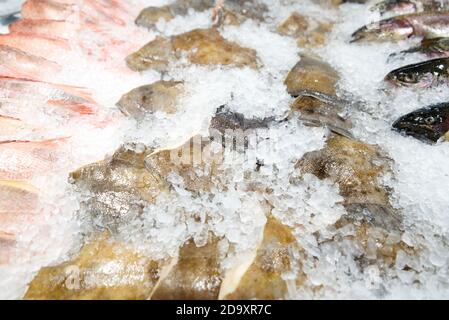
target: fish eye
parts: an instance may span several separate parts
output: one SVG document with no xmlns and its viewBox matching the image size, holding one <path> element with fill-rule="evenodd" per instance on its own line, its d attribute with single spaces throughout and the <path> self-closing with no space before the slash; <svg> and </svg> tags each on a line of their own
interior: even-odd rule
<svg viewBox="0 0 449 320">
<path fill-rule="evenodd" d="M 415 80 L 415 76 L 412 74 L 406 74 L 405 79 L 407 82 L 414 82 Z"/>
<path fill-rule="evenodd" d="M 403 73 L 405 74 L 401 74 L 399 78 L 402 81 L 408 83 L 412 83 L 416 82 L 416 79 L 415 74 L 411 73 Z"/>
<path fill-rule="evenodd" d="M 428 116 L 430 117 L 426 117 L 424 120 L 425 123 L 429 125 L 434 124 L 435 122 L 435 118 L 432 116 Z"/>
</svg>

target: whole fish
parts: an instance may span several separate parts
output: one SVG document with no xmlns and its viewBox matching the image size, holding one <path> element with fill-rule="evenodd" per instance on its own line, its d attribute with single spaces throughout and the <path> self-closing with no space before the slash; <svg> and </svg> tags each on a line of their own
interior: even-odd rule
<svg viewBox="0 0 449 320">
<path fill-rule="evenodd" d="M 387 155 L 379 146 L 367 144 L 361 141 L 335 134 L 331 134 L 323 148 L 306 153 L 296 164 L 295 168 L 300 175 L 312 174 L 321 179 L 329 179 L 339 186 L 340 194 L 344 199 L 344 205 L 349 216 L 359 220 L 368 219 L 369 223 L 386 230 L 399 229 L 402 222 L 402 215 L 391 205 L 389 197 L 389 190 L 381 182 L 381 177 L 391 170 L 391 163 Z"/>
<path fill-rule="evenodd" d="M 45 222 L 43 215 L 50 215 L 53 209 L 48 205 L 41 209 L 41 201 L 54 187 L 47 183 L 33 181 L 56 174 L 63 179 L 75 166 L 85 164 L 86 159 L 73 158 L 70 149 L 76 147 L 74 141 L 86 135 L 86 129 L 111 127 L 120 119 L 108 113 L 106 104 L 114 103 L 98 97 L 110 97 L 110 93 L 101 92 L 107 87 L 94 85 L 108 80 L 108 72 L 127 81 L 133 81 L 134 75 L 123 63 L 124 58 L 144 43 L 144 33 L 134 23 L 135 18 L 145 5 L 141 0 L 132 4 L 116 0 L 29 0 L 24 3 L 21 12 L 21 18 L 10 25 L 9 33 L 0 35 L 0 151 L 0 266 L 44 259 L 48 253 L 47 242 L 54 243 L 49 235 L 56 224 Z M 20 11 L 16 4 L 21 1 L 0 1 L 0 20 Z M 34 248 L 27 247 L 31 225 L 36 233 L 43 223 L 49 232 L 33 239 Z M 6 295 L 1 287 L 0 298 Z M 95 110 L 105 112 L 101 117 Z M 88 74 L 96 80 L 84 78 Z M 87 126 L 86 117 L 90 119 Z"/>
<path fill-rule="evenodd" d="M 275 117 L 270 117 L 261 119 L 257 118 L 250 119 L 246 118 L 243 114 L 231 111 L 228 107 L 224 105 L 218 108 L 215 114 L 211 120 L 211 124 L 210 129 L 214 129 L 217 130 L 223 134 L 228 130 L 253 130 L 261 128 L 268 128 L 270 124 L 276 122 Z"/>
<path fill-rule="evenodd" d="M 449 12 L 428 12 L 424 13 L 419 13 L 403 15 L 394 17 L 371 23 L 360 28 L 352 34 L 352 38 L 350 42 L 365 41 L 394 41 L 406 39 L 412 37 L 424 37 L 428 38 L 447 37 L 449 36 Z"/>
<path fill-rule="evenodd" d="M 434 143 L 440 140 L 443 136 L 447 136 L 449 129 L 449 103 L 444 102 L 419 109 L 403 116 L 393 123 L 393 128 L 394 130 L 428 143 Z"/>
<path fill-rule="evenodd" d="M 186 16 L 191 11 L 203 12 L 208 10 L 212 10 L 212 18 L 216 25 L 238 25 L 249 19 L 253 19 L 257 21 L 264 21 L 264 14 L 268 12 L 268 7 L 262 2 L 251 0 L 219 0 L 215 1 L 215 7 L 213 0 L 176 0 L 170 4 L 159 7 L 151 6 L 144 9 L 139 15 L 136 20 L 136 25 L 148 28 L 154 28 L 160 19 L 167 21 L 171 20 L 178 16 Z"/>
<path fill-rule="evenodd" d="M 427 39 L 423 39 L 421 43 L 417 46 L 400 52 L 398 53 L 394 53 L 389 56 L 389 59 L 400 56 L 402 56 L 413 53 L 419 53 L 424 54 L 432 58 L 436 58 L 449 57 L 449 37 L 441 37 L 439 38 Z"/>
<path fill-rule="evenodd" d="M 400 14 L 404 14 L 421 12 L 430 11 L 443 11 L 449 9 L 449 2 L 442 0 L 384 0 L 374 5 L 371 9 L 371 11 L 377 11 L 383 14 L 389 13 Z"/>
<path fill-rule="evenodd" d="M 446 82 L 449 76 L 448 72 L 449 64 L 449 58 L 438 58 L 401 67 L 390 72 L 385 78 L 386 81 L 396 86 L 402 86 L 420 88 L 426 88 Z"/>
</svg>

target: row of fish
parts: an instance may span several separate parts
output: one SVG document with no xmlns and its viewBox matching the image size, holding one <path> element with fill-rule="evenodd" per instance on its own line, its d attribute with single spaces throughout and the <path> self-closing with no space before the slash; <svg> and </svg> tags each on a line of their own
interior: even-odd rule
<svg viewBox="0 0 449 320">
<path fill-rule="evenodd" d="M 183 178 L 186 190 L 198 195 L 212 194 L 213 190 L 225 188 L 227 175 L 217 169 L 213 159 L 201 163 L 199 167 L 191 164 L 175 164 L 170 155 L 200 140 L 201 153 L 210 146 L 207 138 L 202 142 L 202 137 L 195 137 L 176 149 L 156 150 L 140 145 L 124 145 L 111 157 L 103 161 L 86 166 L 72 173 L 70 179 L 80 191 L 92 195 L 82 205 L 94 230 L 91 239 L 73 260 L 54 267 L 43 268 L 31 283 L 24 298 L 35 299 L 51 298 L 58 299 L 235 299 L 277 299 L 286 297 L 288 282 L 293 282 L 293 286 L 302 279 L 287 281 L 282 278 L 283 273 L 293 271 L 293 254 L 300 254 L 300 249 L 290 229 L 271 216 L 268 204 L 255 202 L 262 208 L 262 215 L 267 217 L 266 224 L 260 228 L 258 244 L 252 250 L 238 253 L 224 238 L 209 234 L 204 245 L 200 246 L 191 239 L 181 246 L 175 258 L 159 260 L 143 257 L 121 242 L 114 240 L 120 227 L 142 215 L 145 206 L 155 202 L 158 197 L 169 194 L 173 187 L 167 178 L 175 172 Z M 260 64 L 255 51 L 240 46 L 224 39 L 216 28 L 198 29 L 166 39 L 159 37 L 126 58 L 128 68 L 135 71 L 156 70 L 164 73 L 171 63 L 187 53 L 188 62 L 193 64 L 259 68 Z M 181 81 L 158 81 L 151 84 L 136 88 L 127 93 L 118 101 L 117 106 L 124 115 L 140 122 L 156 111 L 163 111 L 170 115 L 176 112 L 179 98 L 183 93 L 185 84 Z M 140 26 L 151 27 L 153 18 L 158 20 L 162 11 L 166 19 L 175 14 L 186 14 L 189 7 L 199 11 L 211 8 L 211 1 L 186 1 L 182 0 L 161 8 L 146 8 L 135 21 Z M 270 120 L 245 119 L 242 115 L 228 111 L 223 107 L 217 106 L 217 114 L 211 121 L 211 128 L 223 132 L 227 129 L 254 128 L 266 126 Z M 245 9 L 250 1 L 228 1 L 224 6 L 223 23 L 227 22 L 229 16 L 242 17 L 254 11 Z M 79 281 L 77 291 L 67 287 L 67 270 L 75 266 Z M 101 269 L 112 260 L 124 266 L 102 277 Z M 233 266 L 223 267 L 226 256 L 235 256 Z M 89 272 L 93 273 L 97 283 L 89 282 Z M 100 233 L 107 228 L 106 236 Z M 229 11 L 228 4 L 234 9 Z"/>
<path fill-rule="evenodd" d="M 174 147 L 158 149 L 139 144 L 124 144 L 111 156 L 73 171 L 68 179 L 83 197 L 80 213 L 91 230 L 83 247 L 65 262 L 42 268 L 30 283 L 24 298 L 36 299 L 285 299 L 293 288 L 309 286 L 318 292 L 324 286 L 311 283 L 307 272 L 313 272 L 315 258 L 299 244 L 294 228 L 282 222 L 273 212 L 276 203 L 283 201 L 282 195 L 273 192 L 269 179 L 261 179 L 262 158 L 256 161 L 253 170 L 246 170 L 243 192 L 251 198 L 250 209 L 264 221 L 257 230 L 255 247 L 241 252 L 225 237 L 208 232 L 201 240 L 189 238 L 182 243 L 174 256 L 159 259 L 147 256 L 120 238 L 120 228 L 144 216 L 146 207 L 165 197 L 176 202 L 176 184 L 169 178 L 174 175 L 182 178 L 184 191 L 190 193 L 194 199 L 211 198 L 218 192 L 227 192 L 232 174 L 219 165 L 222 155 L 211 152 L 211 137 L 194 136 Z M 380 147 L 356 140 L 351 133 L 352 124 L 346 112 L 351 104 L 337 95 L 338 73 L 329 64 L 310 55 L 302 55 L 283 82 L 293 101 L 285 119 L 267 118 L 249 118 L 220 105 L 210 122 L 210 131 L 255 130 L 297 121 L 308 126 L 329 128 L 327 140 L 321 149 L 305 153 L 295 164 L 288 177 L 291 185 L 301 185 L 311 176 L 321 181 L 329 181 L 337 186 L 346 213 L 330 227 L 336 230 L 352 228 L 354 232 L 323 240 L 343 244 L 352 243 L 359 249 L 354 258 L 362 269 L 374 264 L 383 272 L 395 264 L 397 252 L 403 251 L 415 256 L 416 250 L 402 241 L 402 214 L 391 205 L 389 189 L 381 183 L 382 176 L 392 172 L 390 159 Z M 258 70 L 263 68 L 257 52 L 224 38 L 217 27 L 224 24 L 239 24 L 248 19 L 263 21 L 268 8 L 251 0 L 228 0 L 216 9 L 216 27 L 193 30 L 169 37 L 158 37 L 144 46 L 135 43 L 127 44 L 103 34 L 103 30 L 113 24 L 116 31 L 127 29 L 128 37 L 139 30 L 126 26 L 132 14 L 137 15 L 136 24 L 152 30 L 161 17 L 167 21 L 192 9 L 201 11 L 213 9 L 212 3 L 204 0 L 179 0 L 167 6 L 145 8 L 140 14 L 115 1 L 85 0 L 88 9 L 84 27 L 91 28 L 109 45 L 115 45 L 129 69 L 125 71 L 119 68 L 115 71 L 125 79 L 128 73 L 156 70 L 164 74 L 173 62 Z M 5 53 L 25 58 L 31 68 L 26 70 L 13 64 L 0 64 L 5 76 L 8 95 L 4 100 L 13 103 L 18 99 L 9 92 L 16 92 L 18 97 L 28 92 L 34 98 L 43 90 L 32 91 L 35 85 L 63 90 L 60 100 L 57 95 L 53 104 L 62 103 L 85 116 L 94 117 L 99 106 L 85 89 L 49 84 L 63 64 L 56 51 L 45 59 L 31 54 L 27 46 L 11 49 L 22 29 L 38 39 L 40 34 L 59 36 L 70 27 L 70 1 L 28 1 L 24 5 L 23 18 L 11 27 L 12 33 L 5 37 Z M 122 96 L 116 105 L 125 117 L 141 122 L 158 111 L 175 115 L 187 83 L 174 79 L 159 81 L 135 88 Z M 13 156 L 3 161 L 9 167 L 0 169 L 0 187 L 8 191 L 0 194 L 0 217 L 31 211 L 40 191 L 22 181 L 33 177 L 34 171 L 10 160 Z M 276 30 L 281 34 L 296 38 L 298 45 L 311 46 L 321 45 L 332 27 L 330 23 L 310 23 L 295 12 Z M 23 151 L 22 160 L 31 155 L 45 159 L 48 167 L 39 167 L 39 172 L 48 172 L 59 150 L 53 146 L 66 143 L 64 139 L 43 142 L 5 141 L 0 147 Z M 180 153 L 196 144 L 201 154 L 210 154 L 200 164 L 175 162 L 171 155 Z M 108 66 L 111 62 L 105 58 L 110 49 L 86 47 L 81 48 Z M 0 227 L 0 243 L 14 244 L 15 235 Z M 11 108 L 17 114 L 5 113 L 4 122 L 19 121 L 23 107 Z M 207 212 L 198 212 L 194 218 L 205 226 Z M 44 70 L 47 78 L 41 80 L 41 73 L 29 72 Z M 97 21 L 89 25 L 92 11 Z M 195 154 L 188 153 L 188 158 L 195 158 Z M 28 161 L 35 167 L 36 159 Z M 67 39 L 77 38 L 73 33 Z"/>
<path fill-rule="evenodd" d="M 420 90 L 437 86 L 448 82 L 449 78 L 449 2 L 436 0 L 420 0 L 414 1 L 390 0 L 381 2 L 374 6 L 372 10 L 379 10 L 383 14 L 401 14 L 365 26 L 356 31 L 352 36 L 352 42 L 373 41 L 395 41 L 418 37 L 423 38 L 420 45 L 400 52 L 391 54 L 389 58 L 397 58 L 404 55 L 415 53 L 419 53 L 432 59 L 397 68 L 386 75 L 385 81 L 396 86 L 408 87 Z M 449 132 L 449 102 L 443 102 L 433 105 L 424 107 L 400 118 L 393 125 L 394 129 L 426 142 L 436 143 Z"/>
<path fill-rule="evenodd" d="M 74 264 L 83 272 L 89 267 L 97 271 L 105 263 L 98 248 L 105 245 L 101 238 L 85 246 L 75 259 L 58 266 L 43 269 L 32 282 L 26 298 L 84 298 L 88 297 L 127 298 L 234 299 L 277 299 L 286 297 L 290 286 L 301 286 L 308 279 L 301 269 L 301 256 L 305 255 L 289 228 L 270 215 L 270 202 L 280 201 L 269 191 L 270 185 L 253 186 L 249 178 L 247 192 L 264 195 L 269 201 L 259 203 L 268 218 L 258 245 L 253 251 L 242 253 L 232 266 L 224 269 L 221 263 L 227 255 L 232 255 L 232 245 L 220 251 L 218 243 L 225 240 L 208 236 L 205 246 L 197 246 L 191 239 L 181 247 L 175 260 L 150 262 L 149 275 L 143 271 L 138 271 L 139 281 L 128 283 L 125 289 L 116 283 L 108 293 L 88 286 L 83 273 L 84 289 L 75 293 L 63 287 L 66 269 Z M 284 80 L 289 94 L 295 98 L 288 119 L 296 119 L 309 125 L 326 127 L 333 131 L 323 149 L 308 153 L 298 161 L 290 179 L 298 184 L 304 175 L 311 174 L 320 179 L 330 179 L 339 186 L 347 215 L 336 223 L 338 229 L 352 224 L 359 231 L 355 241 L 364 246 L 375 241 L 378 247 L 365 256 L 368 262 L 374 260 L 389 265 L 393 263 L 396 250 L 408 247 L 400 240 L 401 230 L 401 216 L 390 204 L 388 190 L 380 185 L 379 177 L 390 169 L 389 159 L 379 148 L 356 140 L 352 137 L 350 121 L 339 116 L 346 104 L 337 97 L 336 86 L 340 76 L 329 65 L 311 56 L 303 56 Z M 80 190 L 92 195 L 83 205 L 94 228 L 100 230 L 105 227 L 114 235 L 128 221 L 143 214 L 144 206 L 174 189 L 168 177 L 174 173 L 182 177 L 185 189 L 198 197 L 206 195 L 213 196 L 213 190 L 223 190 L 230 183 L 212 158 L 198 166 L 174 164 L 169 154 L 184 150 L 184 145 L 172 150 L 153 150 L 144 146 L 126 145 L 106 160 L 82 168 L 71 175 L 72 181 Z M 127 58 L 129 68 L 138 71 L 153 69 L 165 71 L 171 62 L 186 52 L 189 62 L 195 64 L 259 68 L 257 53 L 224 40 L 216 29 L 197 29 L 168 39 L 158 38 Z M 124 114 L 142 122 L 146 116 L 158 110 L 163 110 L 169 113 L 175 112 L 178 99 L 185 85 L 179 81 L 160 81 L 138 88 L 124 95 L 117 105 Z M 265 128 L 280 122 L 273 118 L 249 119 L 222 106 L 211 120 L 210 127 L 223 133 L 227 130 Z M 210 143 L 208 136 L 188 140 L 187 145 L 200 144 L 202 154 Z M 49 277 L 60 279 L 55 288 L 50 286 Z M 93 250 L 95 259 L 83 260 L 84 255 Z M 255 172 L 246 172 L 245 177 L 257 173 L 257 168 L 264 165 L 259 161 L 255 166 Z M 397 241 L 386 243 L 387 236 L 397 235 Z M 290 272 L 296 274 L 292 280 L 282 276 Z M 144 9 L 145 15 L 159 8 Z M 146 283 L 145 290 L 142 294 L 142 282 Z"/>
<path fill-rule="evenodd" d="M 80 132 L 76 132 L 77 127 L 105 128 L 115 124 L 120 118 L 107 115 L 93 96 L 99 92 L 96 88 L 87 87 L 77 79 L 69 76 L 81 73 L 76 71 L 98 65 L 103 69 L 120 74 L 125 79 L 132 73 L 123 65 L 114 62 L 114 56 L 125 54 L 137 47 L 134 41 L 122 41 L 125 34 L 138 36 L 140 30 L 132 23 L 138 9 L 119 1 L 69 1 L 42 1 L 30 0 L 23 3 L 20 19 L 11 23 L 9 34 L 0 34 L 0 248 L 0 265 L 7 265 L 40 257 L 44 251 L 41 247 L 34 250 L 20 248 L 21 239 L 25 239 L 29 227 L 43 220 L 44 213 L 41 204 L 45 191 L 36 185 L 35 180 L 42 176 L 46 177 L 56 172 L 68 170 L 73 165 L 79 165 L 70 152 L 74 139 L 80 138 Z"/>
</svg>

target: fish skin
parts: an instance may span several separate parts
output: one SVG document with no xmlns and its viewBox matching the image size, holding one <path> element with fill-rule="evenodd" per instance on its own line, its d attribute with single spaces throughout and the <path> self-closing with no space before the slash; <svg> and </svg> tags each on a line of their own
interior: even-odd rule
<svg viewBox="0 0 449 320">
<path fill-rule="evenodd" d="M 16 241 L 15 243 L 15 235 L 12 233 L 1 231 L 0 232 L 0 246 L 2 249 L 2 251 L 0 255 L 0 266 L 6 265 L 10 263 L 12 259 L 12 255 Z"/>
<path fill-rule="evenodd" d="M 138 121 L 143 120 L 147 114 L 151 114 L 157 111 L 162 111 L 171 114 L 175 113 L 177 111 L 176 107 L 177 101 L 183 90 L 183 83 L 178 81 L 164 81 L 160 80 L 149 85 L 142 86 L 134 89 L 122 96 L 117 105 L 120 111 L 125 115 L 133 118 Z"/>
<path fill-rule="evenodd" d="M 62 139 L 57 139 L 42 141 L 8 141 L 0 142 L 0 179 L 5 180 L 25 180 L 30 179 L 37 174 L 41 174 L 49 171 L 55 168 L 55 165 L 60 156 L 60 151 L 59 144 L 65 140 L 61 138 Z"/>
<path fill-rule="evenodd" d="M 220 288 L 222 282 L 221 259 L 219 248 L 219 238 L 213 236 L 209 236 L 208 244 L 198 247 L 192 239 L 188 240 L 179 250 L 178 258 L 176 263 L 171 269 L 168 275 L 162 279 L 155 289 L 151 296 L 151 300 L 214 300 L 218 299 Z"/>
<path fill-rule="evenodd" d="M 379 2 L 371 7 L 371 11 L 377 11 L 383 15 L 387 13 L 404 14 L 423 12 L 430 11 L 445 11 L 449 9 L 449 2 L 442 0 L 385 0 Z"/>
<path fill-rule="evenodd" d="M 25 130 L 30 130 L 30 127 L 19 119 L 11 117 L 4 116 L 0 114 L 0 141 L 10 140 L 9 139 L 8 137 L 10 137 L 18 132 Z"/>
<path fill-rule="evenodd" d="M 95 194 L 81 204 L 90 215 L 86 219 L 91 219 L 94 225 L 102 226 L 107 228 L 114 233 L 119 226 L 127 221 L 132 217 L 140 215 L 143 209 L 143 202 L 152 203 L 156 198 L 159 193 L 167 189 L 166 182 L 155 173 L 145 168 L 145 160 L 154 150 L 144 147 L 143 151 L 138 149 L 143 145 L 133 145 L 125 145 L 115 152 L 114 155 L 102 161 L 85 166 L 70 174 L 70 182 L 74 184 L 80 191 L 85 191 Z"/>
<path fill-rule="evenodd" d="M 5 98 L 36 99 L 35 100 L 43 99 L 48 100 L 49 94 L 55 100 L 63 100 L 67 103 L 79 104 L 84 103 L 95 103 L 95 102 L 86 88 L 79 87 L 68 85 L 56 84 L 48 82 L 27 80 L 21 79 L 0 77 L 0 89 L 4 92 L 0 93 L 0 97 Z"/>
<path fill-rule="evenodd" d="M 84 88 L 26 80 L 0 77 L 0 113 L 6 116 L 22 119 L 28 118 L 27 122 L 33 119 L 27 116 L 29 112 L 39 112 L 39 110 L 45 110 L 46 112 L 64 117 L 72 118 L 96 114 L 96 104 Z"/>
<path fill-rule="evenodd" d="M 73 15 L 73 10 L 70 5 L 58 2 L 59 1 L 39 0 L 27 0 L 22 7 L 21 14 L 24 19 L 38 19 L 61 20 L 66 20 L 72 13 Z"/>
<path fill-rule="evenodd" d="M 283 279 L 283 274 L 293 271 L 293 261 L 295 255 L 302 251 L 302 249 L 297 241 L 291 228 L 283 224 L 270 214 L 264 227 L 262 238 L 251 263 L 242 275 L 235 288 L 227 288 L 226 277 L 223 283 L 220 293 L 220 299 L 229 300 L 277 300 L 286 298 L 288 291 L 287 280 Z M 301 271 L 296 281 L 299 283 L 305 279 Z"/>
<path fill-rule="evenodd" d="M 32 300 L 140 300 L 148 299 L 158 281 L 163 269 L 164 261 L 155 261 L 144 255 L 129 245 L 113 239 L 107 234 L 95 234 L 81 249 L 78 254 L 69 260 L 57 265 L 42 268 L 30 283 L 23 299 Z M 70 289 L 67 284 L 70 276 L 77 274 L 81 277 L 79 283 L 74 283 L 75 287 Z M 77 267 L 74 272 L 70 273 L 72 267 Z"/>
<path fill-rule="evenodd" d="M 213 0 L 178 0 L 170 4 L 159 7 L 148 7 L 141 11 L 135 22 L 139 26 L 151 29 L 155 27 L 160 18 L 169 21 L 173 19 L 177 16 L 184 16 L 188 14 L 189 10 L 193 10 L 198 12 L 202 12 L 213 9 Z M 217 22 L 216 25 L 238 25 L 247 19 L 252 19 L 258 21 L 264 21 L 264 13 L 268 12 L 268 8 L 265 4 L 258 1 L 248 0 L 227 0 L 219 9 Z"/>
<path fill-rule="evenodd" d="M 313 56 L 307 55 L 301 55 L 301 59 L 291 70 L 288 74 L 284 82 L 287 88 L 287 92 L 292 96 L 295 97 L 302 95 L 312 96 L 321 95 L 328 97 L 330 99 L 336 98 L 336 86 L 340 78 L 338 72 L 332 68 L 329 64 Z"/>
<path fill-rule="evenodd" d="M 443 82 L 447 82 L 449 76 L 448 72 L 449 64 L 449 58 L 438 58 L 409 65 L 393 70 L 386 75 L 385 80 L 386 81 L 396 86 L 401 86 L 419 88 L 428 88 Z"/>
<path fill-rule="evenodd" d="M 394 53 L 389 56 L 389 60 L 396 57 L 401 57 L 408 54 L 416 53 L 420 53 L 425 55 L 431 58 L 440 58 L 449 57 L 449 37 L 438 37 L 440 38 L 424 39 L 422 40 L 420 45 L 397 53 Z"/>
<path fill-rule="evenodd" d="M 0 224 L 3 229 L 9 224 L 7 223 L 15 220 L 15 215 L 26 214 L 31 214 L 35 213 L 38 199 L 38 190 L 26 181 L 18 180 L 0 180 Z"/>
<path fill-rule="evenodd" d="M 200 12 L 208 10 L 212 8 L 212 1 L 208 0 L 178 0 L 171 4 L 159 7 L 148 7 L 142 10 L 138 16 L 135 21 L 136 25 L 143 27 L 150 28 L 154 27 L 160 18 L 161 18 L 167 21 L 171 20 L 178 15 L 187 15 L 189 10 L 189 9 L 194 10 Z"/>
<path fill-rule="evenodd" d="M 296 164 L 295 167 L 301 175 L 308 173 L 315 175 L 319 179 L 329 179 L 339 185 L 340 194 L 344 199 L 343 204 L 349 215 L 354 219 L 363 219 L 375 226 L 388 230 L 396 230 L 402 227 L 402 215 L 391 205 L 389 197 L 389 189 L 381 184 L 381 177 L 387 172 L 391 171 L 391 162 L 387 155 L 376 145 L 371 145 L 339 135 L 332 134 L 328 139 L 326 145 L 323 149 L 306 153 Z"/>
<path fill-rule="evenodd" d="M 22 15 L 23 19 L 65 21 L 75 23 L 79 25 L 107 25 L 111 27 L 122 27 L 128 24 L 124 21 L 129 19 L 130 15 L 137 15 L 136 10 L 140 10 L 140 7 L 134 8 L 129 4 L 112 1 L 106 2 L 102 1 L 80 0 L 27 0 L 22 7 Z"/>
<path fill-rule="evenodd" d="M 15 78 L 20 78 L 32 80 L 48 80 L 53 79 L 56 74 L 61 71 L 61 66 L 55 62 L 46 59 L 42 57 L 36 56 L 15 48 L 4 45 L 0 45 L 0 76 Z"/>
<path fill-rule="evenodd" d="M 73 37 L 76 33 L 80 26 L 61 20 L 37 19 L 20 19 L 9 25 L 10 33 L 16 34 L 14 33 L 31 34 L 36 35 L 53 39 L 69 39 Z"/>
<path fill-rule="evenodd" d="M 353 137 L 351 132 L 352 126 L 350 120 L 345 118 L 340 115 L 344 110 L 343 105 L 339 104 L 332 105 L 315 97 L 309 96 L 298 96 L 291 105 L 292 111 L 300 111 L 299 119 L 309 126 L 321 126 L 326 127 L 333 132 L 349 138 Z"/>
<path fill-rule="evenodd" d="M 26 181 L 18 180 L 0 180 L 0 246 L 3 250 L 0 250 L 0 266 L 3 264 L 9 263 L 12 251 L 16 241 L 18 227 L 32 223 L 33 218 L 37 212 L 38 196 L 39 198 L 38 190 L 32 185 Z"/>
<path fill-rule="evenodd" d="M 112 116 L 98 116 L 96 112 L 100 107 L 91 95 L 98 93 L 94 88 L 76 87 L 77 82 L 69 77 L 61 78 L 61 74 L 67 70 L 68 60 L 72 55 L 86 58 L 89 64 L 98 65 L 125 78 L 131 73 L 122 62 L 124 58 L 142 45 L 143 33 L 134 24 L 134 20 L 143 6 L 116 0 L 28 0 L 24 5 L 21 19 L 13 23 L 9 34 L 0 36 L 0 122 L 8 124 L 8 130 L 17 126 L 16 132 L 1 132 L 0 143 L 0 181 L 27 182 L 37 176 L 45 176 L 59 170 L 72 170 L 70 163 L 58 161 L 69 156 L 68 150 L 71 146 L 71 139 L 60 138 L 61 133 L 55 134 L 61 124 L 71 130 L 79 120 L 96 127 L 106 127 L 119 120 Z M 26 192 L 10 186 L 6 187 L 0 184 L 0 188 L 16 191 L 17 196 L 14 204 L 8 199 L 0 203 L 0 248 L 0 263 L 17 263 L 17 260 L 11 262 L 10 257 L 18 257 L 22 260 L 29 262 L 44 256 L 46 248 L 37 246 L 31 250 L 22 246 L 30 225 L 43 223 L 42 215 L 52 212 L 51 208 L 39 209 L 38 205 L 25 201 L 28 196 Z M 36 212 L 36 215 L 12 214 L 13 205 L 24 205 L 28 203 L 29 207 L 22 211 Z M 8 106 L 17 111 L 10 114 L 4 112 Z M 58 128 L 45 126 L 53 121 Z M 5 230 L 7 225 L 15 226 L 12 230 Z M 42 109 L 43 113 L 38 116 L 35 112 Z M 77 132 L 70 132 L 76 140 Z M 86 122 L 83 116 L 90 116 Z"/>
<path fill-rule="evenodd" d="M 32 55 L 44 58 L 56 62 L 66 57 L 70 50 L 70 46 L 68 42 L 62 39 L 57 39 L 34 35 L 30 35 L 22 33 L 13 33 L 15 34 L 0 35 L 0 45 L 8 46 L 28 53 Z"/>
<path fill-rule="evenodd" d="M 227 65 L 241 68 L 247 66 L 255 69 L 259 69 L 259 61 L 255 50 L 243 47 L 234 42 L 229 41 L 222 37 L 219 31 L 213 27 L 208 29 L 195 29 L 191 31 L 173 36 L 169 38 L 158 37 L 127 57 L 126 61 L 129 68 L 134 71 L 144 71 L 151 69 L 161 72 L 166 72 L 170 61 L 182 58 L 182 53 L 187 53 L 187 58 L 191 63 L 201 65 Z"/>
<path fill-rule="evenodd" d="M 410 136 L 424 142 L 432 144 L 437 142 L 449 132 L 449 103 L 445 102 L 418 109 L 401 117 L 392 124 L 392 129 L 405 135 Z"/>
<path fill-rule="evenodd" d="M 449 12 L 425 12 L 398 16 L 371 23 L 360 28 L 352 34 L 350 42 L 369 41 L 396 41 L 406 39 L 412 37 L 424 37 L 428 38 L 445 37 L 449 37 Z"/>
<path fill-rule="evenodd" d="M 245 131 L 249 130 L 262 129 L 267 129 L 271 124 L 276 122 L 275 117 L 270 117 L 261 119 L 259 118 L 246 118 L 243 114 L 231 111 L 225 106 L 221 106 L 223 107 L 218 108 L 215 114 L 211 120 L 210 129 L 218 130 L 220 133 L 225 134 L 226 130 L 233 130 L 231 131 L 240 130 Z"/>
</svg>

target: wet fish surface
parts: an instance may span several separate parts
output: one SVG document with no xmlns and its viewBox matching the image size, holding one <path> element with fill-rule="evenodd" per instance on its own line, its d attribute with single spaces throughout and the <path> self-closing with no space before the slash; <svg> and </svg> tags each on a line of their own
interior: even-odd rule
<svg viewBox="0 0 449 320">
<path fill-rule="evenodd" d="M 149 7 L 144 9 L 139 15 L 136 20 L 137 25 L 151 29 L 156 26 L 157 22 L 161 19 L 169 21 L 178 16 L 186 16 L 190 10 L 201 12 L 213 9 L 214 0 L 178 0 L 170 4 L 160 7 Z M 226 0 L 216 13 L 217 17 L 216 25 L 238 25 L 248 19 L 252 19 L 256 21 L 263 21 L 265 13 L 269 10 L 265 4 L 254 0 Z"/>
<path fill-rule="evenodd" d="M 408 54 L 416 53 L 420 53 L 425 55 L 431 58 L 440 58 L 449 56 L 449 38 L 445 37 L 438 37 L 440 38 L 423 39 L 419 45 L 415 47 L 402 51 L 398 53 L 394 53 L 389 56 L 389 59 L 398 57 L 402 57 Z"/>
<path fill-rule="evenodd" d="M 299 62 L 296 64 L 288 74 L 284 82 L 287 87 L 287 90 L 290 95 L 294 97 L 301 95 L 322 96 L 323 98 L 327 97 L 331 99 L 336 96 L 336 85 L 340 78 L 337 72 L 327 63 L 314 56 L 306 55 L 302 55 Z"/>
<path fill-rule="evenodd" d="M 339 135 L 330 135 L 325 148 L 305 154 L 296 164 L 297 170 L 301 173 L 311 173 L 322 179 L 330 179 L 336 182 L 340 188 L 340 194 L 345 198 L 344 205 L 349 215 L 355 216 L 384 229 L 399 229 L 402 219 L 399 212 L 391 205 L 389 198 L 389 190 L 379 183 L 380 177 L 391 169 L 390 161 L 384 152 L 376 145 L 371 145 Z"/>
<path fill-rule="evenodd" d="M 445 0 L 384 0 L 386 1 L 381 1 L 371 7 L 371 11 L 377 11 L 383 14 L 389 13 L 402 14 L 429 11 L 445 11 L 449 9 L 449 3 Z"/>
<path fill-rule="evenodd" d="M 393 123 L 393 129 L 404 134 L 429 143 L 436 143 L 449 132 L 449 103 L 440 103 L 419 109 L 403 116 Z"/>
<path fill-rule="evenodd" d="M 183 53 L 187 54 L 187 58 L 191 63 L 201 65 L 226 65 L 238 67 L 243 67 L 247 66 L 257 69 L 259 64 L 256 51 L 251 49 L 241 47 L 237 43 L 229 41 L 222 37 L 219 31 L 214 28 L 207 29 L 197 29 L 168 38 L 158 37 L 137 51 L 126 58 L 127 66 L 134 71 L 143 71 L 153 69 L 164 73 L 168 68 L 170 62 L 181 58 Z"/>
<path fill-rule="evenodd" d="M 131 117 L 139 121 L 143 120 L 148 115 L 158 111 L 162 111 L 170 114 L 176 112 L 176 107 L 177 101 L 183 90 L 183 83 L 178 81 L 158 81 L 152 84 L 139 87 L 122 96 L 120 100 L 117 104 L 118 108 L 126 115 Z"/>
<path fill-rule="evenodd" d="M 428 38 L 449 37 L 449 14 L 446 12 L 428 12 L 424 13 L 420 13 L 397 16 L 369 24 L 360 28 L 351 35 L 351 42 L 368 41 L 395 41 L 405 39 L 412 37 L 424 37 Z"/>
<path fill-rule="evenodd" d="M 448 81 L 449 73 L 448 75 L 449 62 L 449 58 L 438 58 L 401 67 L 390 72 L 386 75 L 385 80 L 390 83 L 397 86 L 402 86 L 420 88 L 428 88 Z"/>
</svg>

